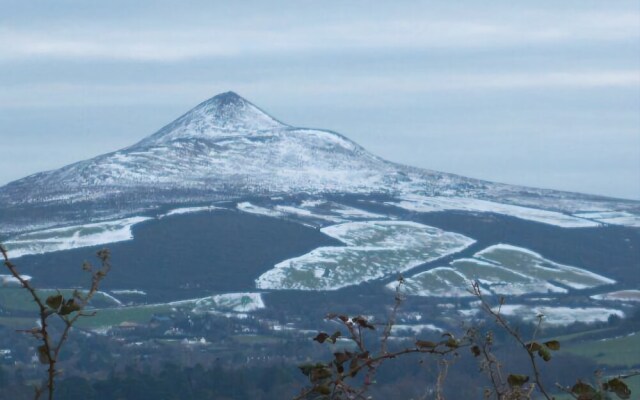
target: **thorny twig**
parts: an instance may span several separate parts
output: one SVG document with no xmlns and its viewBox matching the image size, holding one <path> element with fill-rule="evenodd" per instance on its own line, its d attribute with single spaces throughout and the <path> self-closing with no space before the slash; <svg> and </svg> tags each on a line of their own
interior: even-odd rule
<svg viewBox="0 0 640 400">
<path fill-rule="evenodd" d="M 516 330 L 515 331 L 500 313 L 500 308 L 496 311 L 488 304 L 482 293 L 478 282 L 474 282 L 472 285 L 471 293 L 476 296 L 481 303 L 481 306 L 484 311 L 495 318 L 496 323 L 518 342 L 518 343 L 526 352 L 530 360 L 530 364 L 534 374 L 534 381 L 540 393 L 548 400 L 552 400 L 552 398 L 547 392 L 541 380 L 539 369 L 537 365 L 534 352 L 532 351 L 531 344 L 527 344 Z M 504 301 L 501 298 L 500 305 L 501 307 Z M 539 326 L 541 318 L 540 316 L 538 326 Z"/>
<path fill-rule="evenodd" d="M 435 342 L 417 340 L 415 346 L 396 351 L 389 351 L 388 342 L 395 322 L 396 316 L 403 299 L 400 288 L 403 283 L 401 276 L 396 291 L 395 302 L 385 324 L 380 340 L 380 348 L 379 353 L 372 355 L 368 349 L 364 339 L 364 332 L 376 329 L 365 317 L 358 316 L 350 318 L 345 315 L 328 314 L 327 319 L 338 322 L 347 330 L 349 340 L 355 344 L 356 348 L 355 352 L 346 351 L 334 353 L 335 360 L 326 364 L 319 363 L 314 365 L 300 367 L 309 378 L 312 384 L 311 388 L 306 388 L 294 399 L 305 399 L 314 394 L 321 398 L 336 399 L 366 399 L 365 394 L 372 383 L 377 370 L 385 361 L 406 355 L 415 353 L 436 355 L 442 357 L 448 354 L 457 354 L 458 348 L 471 345 L 467 337 L 457 340 L 449 332 L 441 336 L 445 339 Z M 334 344 L 341 335 L 340 330 L 332 335 L 322 332 L 314 339 L 320 343 L 328 341 Z M 361 387 L 355 387 L 346 382 L 349 378 L 355 378 L 362 370 L 366 370 Z M 440 365 L 439 382 L 441 388 L 448 366 L 448 362 Z"/>
<path fill-rule="evenodd" d="M 97 252 L 97 256 L 101 262 L 101 267 L 92 273 L 91 285 L 89 289 L 84 295 L 78 291 L 74 291 L 73 296 L 64 303 L 62 295 L 58 292 L 58 296 L 51 296 L 44 301 L 33 286 L 19 274 L 17 267 L 10 259 L 6 248 L 0 243 L 0 252 L 4 260 L 4 264 L 11 274 L 30 295 L 38 307 L 39 319 L 39 326 L 22 332 L 31 334 L 43 343 L 38 349 L 38 356 L 41 362 L 48 365 L 47 374 L 47 380 L 39 387 L 35 387 L 34 399 L 38 400 L 46 392 L 49 400 L 53 400 L 55 377 L 59 372 L 56 367 L 61 349 L 68 338 L 70 330 L 80 317 L 94 316 L 96 312 L 88 313 L 82 312 L 98 290 L 100 282 L 107 275 L 111 268 L 109 251 L 104 249 Z M 48 319 L 51 315 L 57 315 L 64 325 L 64 329 L 57 340 L 52 337 Z M 88 271 L 93 270 L 89 263 L 85 263 L 82 268 Z M 55 300 L 50 303 L 51 299 Z"/>
<path fill-rule="evenodd" d="M 435 399 L 443 400 L 443 387 L 451 360 L 444 358 L 447 354 L 459 355 L 457 350 L 462 347 L 470 347 L 472 354 L 482 359 L 481 370 L 486 371 L 494 390 L 485 389 L 484 397 L 505 400 L 531 399 L 535 390 L 548 400 L 553 399 L 543 385 L 535 356 L 536 352 L 545 362 L 550 359 L 549 350 L 558 350 L 560 345 L 558 341 L 552 340 L 541 343 L 536 341 L 544 316 L 540 314 L 530 343 L 525 342 L 519 332 L 508 323 L 500 312 L 505 298 L 501 298 L 497 310 L 491 307 L 482 294 L 479 283 L 475 281 L 469 291 L 480 300 L 482 310 L 494 318 L 499 327 L 508 333 L 527 353 L 534 376 L 533 382 L 525 386 L 529 376 L 512 374 L 505 379 L 500 361 L 492 352 L 494 341 L 493 332 L 489 331 L 482 338 L 475 328 L 469 329 L 461 339 L 455 339 L 452 334 L 446 333 L 441 336 L 446 339 L 435 342 L 417 340 L 415 346 L 396 351 L 389 351 L 387 346 L 399 307 L 403 299 L 400 290 L 403 281 L 401 277 L 396 291 L 395 303 L 386 322 L 380 340 L 380 353 L 371 355 L 364 340 L 363 332 L 376 329 L 365 317 L 359 316 L 350 318 L 345 315 L 329 314 L 326 318 L 344 326 L 349 333 L 348 340 L 354 343 L 356 350 L 352 352 L 344 350 L 334 353 L 335 359 L 328 363 L 307 364 L 299 368 L 309 377 L 311 386 L 304 389 L 295 399 L 371 399 L 365 395 L 377 370 L 385 361 L 413 353 L 424 353 L 438 356 L 438 373 L 435 390 Z M 640 371 L 626 375 L 620 375 L 604 383 L 598 382 L 599 391 L 615 392 L 621 399 L 629 398 L 630 390 L 621 380 L 640 374 Z M 339 330 L 332 335 L 322 332 L 313 339 L 321 343 L 328 341 L 334 344 L 342 336 Z M 355 377 L 365 368 L 367 372 L 360 387 L 352 386 L 347 380 Z M 586 398 L 575 395 L 575 387 L 567 388 L 557 385 L 562 390 L 577 399 Z"/>
<path fill-rule="evenodd" d="M 439 370 L 436 383 L 436 400 L 444 400 L 444 396 L 443 392 L 444 386 L 444 382 L 448 373 L 449 363 L 446 359 L 440 359 L 438 362 Z"/>
<path fill-rule="evenodd" d="M 398 279 L 398 283 L 395 290 L 394 304 L 390 314 L 388 318 L 382 335 L 381 344 L 381 353 L 383 354 L 387 352 L 387 343 L 392 331 L 398 311 L 404 299 L 401 290 L 402 286 L 404 283 L 404 279 L 401 274 Z"/>
<path fill-rule="evenodd" d="M 498 397 L 504 396 L 502 387 L 504 381 L 501 370 L 501 365 L 499 361 L 491 351 L 493 344 L 493 332 L 488 332 L 485 336 L 484 340 L 478 348 L 484 360 L 480 369 L 486 369 L 492 385 Z"/>
<path fill-rule="evenodd" d="M 574 398 L 578 400 L 582 398 L 580 394 L 575 393 L 581 391 L 575 389 L 580 385 L 584 388 L 589 388 L 585 391 L 594 391 L 590 393 L 600 395 L 608 391 L 616 392 L 616 388 L 608 388 L 602 381 L 602 370 L 598 370 L 594 372 L 595 377 L 595 381 L 597 389 L 579 379 L 574 387 L 566 387 L 557 382 L 555 385 L 558 389 Z M 609 382 L 618 380 L 620 382 L 629 378 L 637 376 L 640 376 L 640 371 L 635 371 L 630 373 L 618 375 L 610 379 Z M 618 395 L 619 398 L 629 398 L 630 390 L 626 397 Z M 628 386 L 624 385 L 626 390 L 628 390 Z M 610 397 L 602 397 L 606 399 Z"/>
</svg>

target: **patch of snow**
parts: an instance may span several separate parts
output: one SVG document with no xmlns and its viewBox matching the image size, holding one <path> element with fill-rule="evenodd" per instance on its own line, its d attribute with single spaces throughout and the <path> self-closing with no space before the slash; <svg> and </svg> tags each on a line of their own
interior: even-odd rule
<svg viewBox="0 0 640 400">
<path fill-rule="evenodd" d="M 334 223 L 344 222 L 344 219 L 312 212 L 307 209 L 290 206 L 276 205 L 276 210 L 284 214 L 288 214 L 297 216 L 310 218 L 323 220 L 328 221 Z"/>
<path fill-rule="evenodd" d="M 401 324 L 393 325 L 391 332 L 397 335 L 403 332 L 407 334 L 412 334 L 417 335 L 421 333 L 426 331 L 433 332 L 443 332 L 444 330 L 432 324 L 419 324 L 413 325 Z"/>
<path fill-rule="evenodd" d="M 148 294 L 144 291 L 135 289 L 123 289 L 119 290 L 111 290 L 110 292 L 114 294 L 115 295 L 139 295 L 144 296 Z"/>
<path fill-rule="evenodd" d="M 387 204 L 399 207 L 410 211 L 421 212 L 432 212 L 452 210 L 457 210 L 473 212 L 485 212 L 501 214 L 531 221 L 543 223 L 566 228 L 575 228 L 596 227 L 602 224 L 591 220 L 557 212 L 484 200 L 471 198 L 453 197 L 431 197 L 415 195 L 405 195 L 400 202 L 387 202 Z"/>
<path fill-rule="evenodd" d="M 597 286 L 617 283 L 614 280 L 578 267 L 569 266 L 553 262 L 545 258 L 541 255 L 528 249 L 506 244 L 498 244 L 489 247 L 475 254 L 476 258 L 499 263 L 505 267 L 534 277 L 549 276 L 547 279 L 556 281 L 574 289 L 582 289 L 595 287 Z M 510 255 L 511 260 L 507 261 L 500 261 L 500 253 L 506 253 Z"/>
<path fill-rule="evenodd" d="M 96 293 L 99 294 L 106 299 L 107 299 L 119 306 L 122 306 L 123 304 L 121 301 L 112 295 L 106 292 L 100 291 Z"/>
<path fill-rule="evenodd" d="M 11 275 L 4 275 L 0 274 L 0 285 L 3 286 L 16 285 L 20 285 L 20 281 L 18 279 Z M 28 275 L 20 275 L 22 279 L 28 281 L 32 279 L 32 277 Z"/>
<path fill-rule="evenodd" d="M 200 299 L 195 302 L 194 312 L 222 311 L 243 312 L 243 313 L 250 312 L 265 308 L 261 293 L 255 293 L 246 292 L 242 293 L 226 293 Z"/>
<path fill-rule="evenodd" d="M 568 290 L 553 283 L 557 282 L 574 289 L 582 289 L 615 283 L 613 280 L 580 268 L 555 263 L 528 249 L 505 244 L 498 244 L 479 251 L 471 258 L 453 260 L 448 266 L 437 267 L 410 277 L 405 277 L 403 291 L 409 295 L 433 297 L 469 297 L 473 295 L 468 291 L 474 281 L 478 281 L 485 292 L 501 295 L 521 295 L 533 293 L 567 293 Z M 391 283 L 386 286 L 392 291 L 395 287 L 395 283 Z"/>
<path fill-rule="evenodd" d="M 344 242 L 344 247 L 333 246 L 319 247 L 304 255 L 280 262 L 256 280 L 256 287 L 266 289 L 334 290 L 406 271 L 419 265 L 460 251 L 472 244 L 474 240 L 459 234 L 448 232 L 432 227 L 409 221 L 368 221 L 364 222 L 350 222 L 321 228 L 322 233 Z"/>
<path fill-rule="evenodd" d="M 199 207 L 188 207 L 175 209 L 171 210 L 164 214 L 159 216 L 159 218 L 162 218 L 174 215 L 179 215 L 193 213 L 208 211 L 223 210 L 224 208 L 213 206 L 201 206 Z"/>
<path fill-rule="evenodd" d="M 204 337 L 200 337 L 202 338 L 197 338 L 190 340 L 186 338 L 184 338 L 181 342 L 182 344 L 187 345 L 193 346 L 194 345 L 207 345 L 209 344 Z"/>
<path fill-rule="evenodd" d="M 303 200 L 298 206 L 288 205 L 276 205 L 274 209 L 278 216 L 291 216 L 295 218 L 326 221 L 333 224 L 341 223 L 361 219 L 369 220 L 380 219 L 390 219 L 387 216 L 370 212 L 330 201 L 322 200 Z"/>
<path fill-rule="evenodd" d="M 595 295 L 590 296 L 590 298 L 597 300 L 615 301 L 619 301 L 630 302 L 628 301 L 636 302 L 640 302 L 640 290 L 622 290 L 618 291 L 610 292 L 607 293 Z"/>
<path fill-rule="evenodd" d="M 260 215 L 272 217 L 282 217 L 284 214 L 278 211 L 271 209 L 254 205 L 249 202 L 242 202 L 237 204 L 237 209 L 243 212 Z"/>
<path fill-rule="evenodd" d="M 303 200 L 300 205 L 304 208 L 315 207 L 319 205 L 327 203 L 323 200 Z"/>
<path fill-rule="evenodd" d="M 352 207 L 337 203 L 332 202 L 331 205 L 332 206 L 331 211 L 349 220 L 354 219 L 365 219 L 369 220 L 382 219 L 389 219 L 389 217 L 384 215 L 370 212 L 360 209 Z"/>
<path fill-rule="evenodd" d="M 597 211 L 593 212 L 583 212 L 574 214 L 575 216 L 596 221 L 607 224 L 618 225 L 633 227 L 640 227 L 640 215 L 634 214 L 624 211 Z"/>
<path fill-rule="evenodd" d="M 47 253 L 84 247 L 94 246 L 124 241 L 133 239 L 132 226 L 150 219 L 149 217 L 131 217 L 131 218 L 58 228 L 49 229 L 22 234 L 11 238 L 4 243 L 13 259 L 27 255 Z"/>
<path fill-rule="evenodd" d="M 563 307 L 533 306 L 527 305 L 503 305 L 501 308 L 501 314 L 508 316 L 515 316 L 529 322 L 537 322 L 537 316 L 541 314 L 544 316 L 542 321 L 543 325 L 560 326 L 566 326 L 578 322 L 587 323 L 606 322 L 612 314 L 621 318 L 625 317 L 624 312 L 615 309 L 596 307 L 579 308 Z"/>
</svg>

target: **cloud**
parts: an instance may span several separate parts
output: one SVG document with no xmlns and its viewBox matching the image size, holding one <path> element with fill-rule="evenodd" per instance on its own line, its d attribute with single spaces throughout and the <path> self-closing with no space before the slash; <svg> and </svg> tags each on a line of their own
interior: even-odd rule
<svg viewBox="0 0 640 400">
<path fill-rule="evenodd" d="M 7 24 L 0 31 L 0 60 L 37 58 L 83 59 L 170 62 L 212 57 L 223 57 L 270 53 L 281 54 L 305 51 L 314 52 L 392 49 L 398 50 L 498 48 L 524 46 L 545 46 L 579 42 L 589 43 L 640 39 L 638 28 L 640 12 L 580 13 L 522 12 L 509 15 L 457 19 L 447 16 L 405 15 L 386 18 L 365 18 L 356 16 L 352 19 L 323 20 L 306 17 L 293 19 L 284 17 L 254 18 L 243 21 L 215 20 L 208 24 L 133 27 L 104 25 L 90 26 L 80 24 L 64 25 L 52 25 L 46 29 L 35 27 L 28 29 Z"/>
<path fill-rule="evenodd" d="M 201 100 L 223 91 L 234 90 L 243 93 L 278 93 L 280 97 L 292 94 L 319 95 L 336 94 L 365 95 L 388 92 L 413 94 L 443 91 L 503 90 L 546 89 L 572 89 L 585 90 L 602 88 L 637 89 L 640 85 L 640 70 L 605 70 L 601 71 L 518 72 L 494 73 L 437 73 L 393 75 L 388 76 L 362 75 L 325 76 L 310 80 L 292 77 L 265 78 L 252 81 L 221 79 L 210 82 L 176 82 L 108 84 L 90 83 L 47 83 L 6 85 L 0 95 L 0 107 L 21 107 L 75 105 L 119 105 L 185 103 Z"/>
<path fill-rule="evenodd" d="M 454 74 L 435 76 L 422 82 L 411 80 L 403 79 L 400 84 L 406 91 L 454 90 L 501 89 L 552 88 L 565 88 L 634 87 L 640 85 L 640 70 L 620 70 L 598 71 L 528 72 L 521 73 L 513 72 L 498 74 Z"/>
</svg>

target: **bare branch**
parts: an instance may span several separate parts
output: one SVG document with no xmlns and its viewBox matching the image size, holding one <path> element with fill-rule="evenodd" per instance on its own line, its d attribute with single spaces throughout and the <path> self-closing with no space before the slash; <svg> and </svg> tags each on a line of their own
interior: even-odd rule
<svg viewBox="0 0 640 400">
<path fill-rule="evenodd" d="M 531 367 L 534 374 L 534 380 L 539 392 L 548 400 L 552 400 L 552 397 L 547 393 L 541 380 L 539 369 L 537 365 L 535 357 L 530 344 L 525 343 L 525 342 L 520 335 L 506 320 L 500 313 L 500 308 L 505 301 L 501 297 L 500 306 L 496 312 L 488 303 L 482 294 L 479 283 L 477 281 L 472 284 L 472 292 L 481 303 L 481 308 L 488 314 L 494 317 L 497 324 L 506 331 L 509 335 L 515 339 L 518 343 L 526 352 L 529 357 Z M 541 319 L 539 318 L 539 324 Z"/>
<path fill-rule="evenodd" d="M 110 256 L 108 250 L 104 249 L 97 252 L 97 256 L 101 261 L 101 268 L 92 273 L 91 284 L 89 290 L 84 296 L 77 292 L 65 303 L 61 293 L 43 300 L 33 286 L 19 274 L 16 266 L 10 259 L 6 248 L 0 244 L 0 252 L 4 260 L 4 264 L 14 278 L 18 280 L 22 287 L 27 290 L 38 308 L 39 318 L 39 327 L 19 331 L 30 334 L 43 343 L 38 348 L 38 356 L 41 362 L 48 365 L 47 372 L 47 380 L 39 387 L 35 388 L 34 398 L 39 400 L 46 391 L 49 400 L 53 400 L 55 386 L 55 378 L 58 373 L 56 366 L 61 349 L 66 341 L 73 326 L 80 317 L 95 315 L 95 312 L 88 314 L 82 312 L 99 289 L 99 284 L 109 272 L 111 267 L 109 260 Z M 51 335 L 48 320 L 52 315 L 57 315 L 62 322 L 64 327 L 56 341 Z M 85 263 L 82 268 L 88 271 L 92 269 L 87 267 Z"/>
</svg>

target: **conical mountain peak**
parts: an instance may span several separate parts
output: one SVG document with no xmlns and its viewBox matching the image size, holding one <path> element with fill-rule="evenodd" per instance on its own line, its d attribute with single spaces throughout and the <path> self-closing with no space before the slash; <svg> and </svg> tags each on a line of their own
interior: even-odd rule
<svg viewBox="0 0 640 400">
<path fill-rule="evenodd" d="M 568 214 L 581 210 L 599 209 L 599 202 L 589 197 L 495 184 L 443 173 L 408 167 L 389 162 L 375 156 L 345 137 L 331 131 L 293 127 L 280 122 L 234 92 L 224 92 L 203 102 L 153 135 L 130 147 L 69 165 L 59 169 L 35 174 L 0 187 L 0 232 L 8 232 L 8 224 L 2 209 L 13 210 L 23 206 L 33 207 L 66 205 L 61 210 L 81 204 L 76 218 L 82 219 L 90 213 L 101 219 L 123 215 L 123 210 L 137 210 L 164 204 L 189 204 L 217 199 L 237 199 L 256 196 L 313 195 L 325 193 L 381 195 L 381 199 L 401 194 L 409 205 L 407 210 L 487 210 L 487 203 L 476 203 L 477 199 L 493 201 L 500 196 L 508 200 L 507 205 L 495 208 L 497 213 L 531 215 L 530 219 L 543 222 L 552 217 L 538 211 L 521 210 L 513 205 L 528 207 L 537 205 L 543 210 L 553 207 Z M 453 196 L 451 200 L 432 203 L 421 196 Z M 17 217 L 10 223 L 30 230 L 34 226 Z M 637 211 L 636 203 L 615 209 Z M 563 209 L 555 204 L 569 204 L 572 197 L 576 204 Z M 74 217 L 62 217 L 70 224 L 80 222 Z M 571 215 L 558 214 L 564 222 Z M 469 197 L 469 202 L 459 199 Z"/>
<path fill-rule="evenodd" d="M 226 105 L 230 104 L 235 105 L 241 105 L 245 103 L 249 103 L 248 101 L 233 91 L 226 91 L 228 92 L 221 93 L 209 99 L 204 103 L 215 102 L 222 105 Z"/>
<path fill-rule="evenodd" d="M 248 134 L 285 128 L 288 127 L 233 91 L 229 91 L 217 95 L 199 104 L 191 110 L 166 126 L 156 133 L 141 141 L 138 145 L 165 143 L 183 139 L 216 138 L 223 136 Z"/>
</svg>

